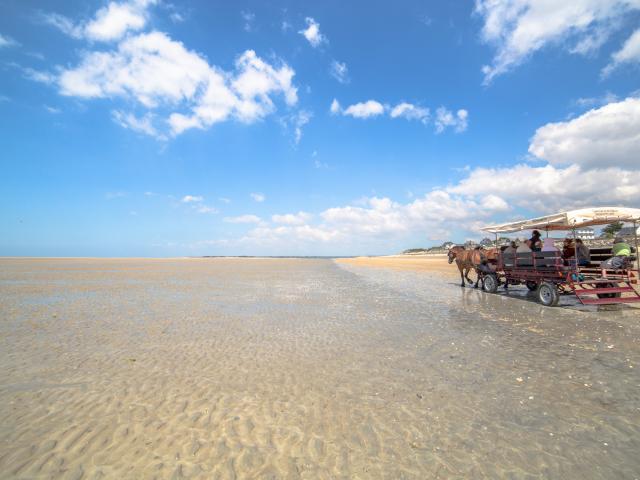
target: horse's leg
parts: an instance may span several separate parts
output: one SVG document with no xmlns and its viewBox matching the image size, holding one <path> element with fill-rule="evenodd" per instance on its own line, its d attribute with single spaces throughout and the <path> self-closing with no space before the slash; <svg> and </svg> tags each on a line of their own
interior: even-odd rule
<svg viewBox="0 0 640 480">
<path fill-rule="evenodd" d="M 467 281 L 469 284 L 473 284 L 473 281 L 469 278 L 469 274 L 472 267 L 467 267 L 465 272 L 465 276 Z"/>
<path fill-rule="evenodd" d="M 461 287 L 465 287 L 465 283 L 463 271 L 463 266 L 460 264 L 458 264 L 458 266 L 461 278 Z"/>
<path fill-rule="evenodd" d="M 479 282 L 481 278 L 481 272 L 477 269 L 475 269 L 477 277 L 476 280 L 474 287 L 474 288 L 478 288 Z"/>
</svg>

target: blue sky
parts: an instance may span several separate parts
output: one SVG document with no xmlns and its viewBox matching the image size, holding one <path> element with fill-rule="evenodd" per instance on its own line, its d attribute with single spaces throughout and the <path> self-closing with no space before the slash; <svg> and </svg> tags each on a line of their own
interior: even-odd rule
<svg viewBox="0 0 640 480">
<path fill-rule="evenodd" d="M 171 2 L 159 0 L 41 2 L 4 0 L 0 20 L 0 187 L 1 255 L 66 256 L 155 256 L 253 254 L 338 255 L 393 253 L 406 248 L 481 237 L 480 225 L 568 208 L 601 205 L 638 206 L 640 198 L 640 2 L 629 0 L 578 0 L 566 3 L 531 0 L 436 2 Z"/>
</svg>

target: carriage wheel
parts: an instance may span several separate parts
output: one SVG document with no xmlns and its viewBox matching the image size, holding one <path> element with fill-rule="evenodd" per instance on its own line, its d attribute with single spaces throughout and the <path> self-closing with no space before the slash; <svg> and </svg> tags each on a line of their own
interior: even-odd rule
<svg viewBox="0 0 640 480">
<path fill-rule="evenodd" d="M 483 291 L 490 293 L 494 293 L 497 291 L 499 284 L 497 277 L 494 273 L 484 275 L 483 286 Z"/>
<path fill-rule="evenodd" d="M 537 296 L 539 301 L 545 306 L 556 306 L 559 301 L 559 295 L 556 287 L 554 284 L 547 282 L 542 282 L 539 286 L 537 292 Z"/>
<path fill-rule="evenodd" d="M 538 284 L 534 281 L 528 281 L 527 280 L 526 285 L 529 291 L 534 291 L 538 288 Z"/>
</svg>

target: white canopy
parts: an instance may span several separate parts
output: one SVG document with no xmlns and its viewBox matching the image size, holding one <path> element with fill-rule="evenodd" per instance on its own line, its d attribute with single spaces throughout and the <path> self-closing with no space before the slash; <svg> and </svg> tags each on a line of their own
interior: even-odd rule
<svg viewBox="0 0 640 480">
<path fill-rule="evenodd" d="M 636 222 L 640 223 L 640 209 L 636 208 L 612 207 L 600 207 L 596 208 L 588 208 L 568 211 L 542 217 L 497 225 L 488 226 L 481 229 L 493 233 L 509 233 L 518 231 L 535 229 L 542 230 L 570 230 L 576 228 L 598 225 L 603 225 L 618 221 L 625 222 Z"/>
</svg>

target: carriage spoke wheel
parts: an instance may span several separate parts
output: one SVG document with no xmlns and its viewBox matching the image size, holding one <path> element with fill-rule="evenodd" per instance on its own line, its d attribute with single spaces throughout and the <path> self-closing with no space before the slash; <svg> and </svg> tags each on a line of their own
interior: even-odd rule
<svg viewBox="0 0 640 480">
<path fill-rule="evenodd" d="M 497 277 L 494 273 L 484 275 L 483 284 L 483 290 L 489 293 L 494 293 L 497 291 L 499 284 Z"/>
<path fill-rule="evenodd" d="M 559 301 L 559 295 L 557 289 L 555 285 L 549 282 L 542 282 L 538 288 L 537 293 L 538 300 L 545 306 L 556 306 Z"/>
</svg>

